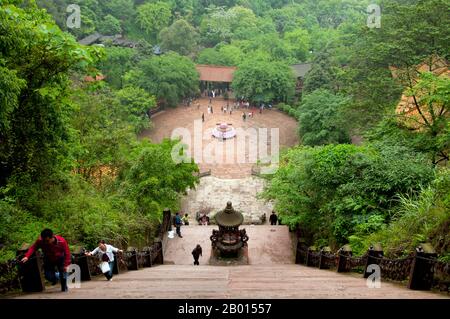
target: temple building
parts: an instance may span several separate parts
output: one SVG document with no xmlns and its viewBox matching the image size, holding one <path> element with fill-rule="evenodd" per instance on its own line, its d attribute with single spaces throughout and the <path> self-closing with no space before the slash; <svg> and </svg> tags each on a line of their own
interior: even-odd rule
<svg viewBox="0 0 450 319">
<path fill-rule="evenodd" d="M 235 67 L 222 66 L 210 65 L 205 65 L 197 64 L 196 68 L 199 74 L 200 86 L 200 90 L 203 96 L 205 96 L 207 92 L 213 90 L 217 90 L 222 93 L 226 92 L 230 92 L 231 86 L 233 79 L 233 75 L 237 68 Z"/>
</svg>

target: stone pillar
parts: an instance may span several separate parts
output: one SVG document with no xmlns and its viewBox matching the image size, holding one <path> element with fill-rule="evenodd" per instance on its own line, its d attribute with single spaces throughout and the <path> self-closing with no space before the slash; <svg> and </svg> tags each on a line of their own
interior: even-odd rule
<svg viewBox="0 0 450 319">
<path fill-rule="evenodd" d="M 415 290 L 430 290 L 432 286 L 434 273 L 434 265 L 437 255 L 434 249 L 431 244 L 427 243 L 423 243 L 416 248 L 415 257 L 412 263 L 408 288 Z"/>
<path fill-rule="evenodd" d="M 325 247 L 323 247 L 320 251 L 319 268 L 320 269 L 328 269 L 330 268 L 325 262 L 327 255 L 330 255 L 331 253 L 331 248 L 327 246 Z"/>
<path fill-rule="evenodd" d="M 119 260 L 119 255 L 118 253 L 114 253 L 114 260 L 113 273 L 114 275 L 118 275 L 120 273 Z"/>
<path fill-rule="evenodd" d="M 132 247 L 129 247 L 127 250 L 127 260 L 128 270 L 138 270 L 139 268 L 138 258 L 136 249 Z"/>
<path fill-rule="evenodd" d="M 297 244 L 296 254 L 296 258 L 295 263 L 298 264 L 305 264 L 306 260 L 306 255 L 304 254 L 304 250 L 305 252 L 307 251 L 307 247 L 304 241 L 304 240 L 299 238 Z"/>
<path fill-rule="evenodd" d="M 308 249 L 307 255 L 306 258 L 306 266 L 314 266 L 313 263 L 312 258 L 313 260 L 312 255 L 313 253 L 317 252 L 317 248 L 314 246 L 310 246 Z"/>
<path fill-rule="evenodd" d="M 113 274 L 117 275 L 118 274 L 128 271 L 128 267 L 126 259 L 124 255 L 124 253 L 114 253 L 114 259 Z"/>
<path fill-rule="evenodd" d="M 39 252 L 35 252 L 29 259 L 26 263 L 18 263 L 18 272 L 20 284 L 23 292 L 41 292 L 45 290 L 45 283 L 43 273 L 43 263 L 41 254 Z M 16 255 L 19 260 L 23 258 L 25 254 L 29 249 L 30 245 L 24 243 L 18 251 Z"/>
<path fill-rule="evenodd" d="M 348 257 L 349 258 L 351 258 L 352 254 L 352 250 L 350 246 L 351 245 L 344 245 L 343 247 L 338 250 L 338 259 L 337 272 L 347 272 L 349 271 L 346 266 Z"/>
<path fill-rule="evenodd" d="M 73 250 L 72 254 L 74 259 L 74 264 L 76 264 L 80 267 L 81 275 L 81 280 L 83 281 L 87 281 L 91 280 L 91 276 L 88 261 L 88 256 L 85 255 L 85 249 L 81 247 L 77 247 Z"/>
<path fill-rule="evenodd" d="M 161 232 L 163 234 L 167 231 L 171 231 L 172 229 L 172 219 L 171 212 L 169 208 L 165 208 L 163 211 L 162 227 Z M 168 222 L 168 226 L 164 224 Z M 167 227 L 167 229 L 162 229 L 165 227 Z"/>
<path fill-rule="evenodd" d="M 143 255 L 143 267 L 151 267 L 152 263 L 152 256 L 151 247 L 145 247 L 142 249 Z"/>
<path fill-rule="evenodd" d="M 380 258 L 384 257 L 383 256 L 383 251 L 381 246 L 378 242 L 378 244 L 374 244 L 370 246 L 367 252 L 367 257 L 364 274 L 364 278 L 368 278 L 373 272 L 368 272 L 367 270 L 369 265 L 373 264 L 377 264 L 377 266 L 380 262 Z"/>
<path fill-rule="evenodd" d="M 164 262 L 163 251 L 162 242 L 159 238 L 158 240 L 155 240 L 155 242 L 157 249 L 157 256 L 153 262 L 152 264 L 163 264 Z M 154 251 L 153 253 L 155 253 Z"/>
</svg>

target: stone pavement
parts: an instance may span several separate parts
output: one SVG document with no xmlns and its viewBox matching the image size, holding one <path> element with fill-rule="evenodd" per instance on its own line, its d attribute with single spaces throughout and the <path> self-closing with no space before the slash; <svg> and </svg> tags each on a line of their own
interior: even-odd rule
<svg viewBox="0 0 450 319">
<path fill-rule="evenodd" d="M 112 282 L 107 282 L 104 278 L 100 277 L 88 282 L 82 282 L 80 289 L 72 289 L 67 293 L 61 293 L 58 287 L 52 287 L 42 293 L 37 293 L 22 295 L 16 298 L 39 299 L 108 299 L 128 298 L 201 299 L 212 298 L 221 299 L 234 298 L 259 299 L 292 298 L 314 299 L 318 298 L 327 299 L 333 298 L 346 299 L 364 298 L 373 299 L 383 298 L 388 299 L 422 299 L 449 298 L 444 295 L 430 292 L 415 291 L 407 289 L 402 285 L 382 281 L 381 288 L 369 289 L 361 275 L 349 274 L 342 274 L 329 270 L 321 270 L 300 265 L 290 264 L 278 265 L 222 266 L 163 265 L 136 271 L 130 271 L 114 277 Z"/>
<path fill-rule="evenodd" d="M 262 226 L 246 225 L 239 228 L 245 228 L 249 237 L 248 248 L 249 261 L 250 265 L 270 265 L 291 264 L 295 262 L 291 237 L 287 226 L 274 226 L 266 225 Z M 211 243 L 210 238 L 213 229 L 218 229 L 218 226 L 206 226 L 190 225 L 181 227 L 182 238 L 176 237 L 168 240 L 164 256 L 165 263 L 179 265 L 193 265 L 193 258 L 191 253 L 197 244 L 201 244 L 203 255 L 200 259 L 200 264 L 204 265 L 207 264 L 211 254 Z"/>
<path fill-rule="evenodd" d="M 165 264 L 136 271 L 130 271 L 114 276 L 113 281 L 109 282 L 102 276 L 93 277 L 93 280 L 81 283 L 81 287 L 77 289 L 70 289 L 68 293 L 60 293 L 60 286 L 48 287 L 43 293 L 22 294 L 8 297 L 23 299 L 117 299 L 121 298 L 196 299 L 214 298 L 219 299 L 272 299 L 279 298 L 328 299 L 332 298 L 347 299 L 363 298 L 368 299 L 402 299 L 406 298 L 421 299 L 450 298 L 446 294 L 409 290 L 402 283 L 382 282 L 380 288 L 368 288 L 361 274 L 349 273 L 338 273 L 332 270 L 321 270 L 317 268 L 294 264 L 292 241 L 286 226 L 245 226 L 249 237 L 249 255 L 250 265 L 240 266 L 214 266 L 206 265 L 210 251 L 209 235 L 214 226 L 182 226 L 183 238 L 169 239 L 165 253 Z M 200 259 L 200 266 L 192 265 L 193 260 L 190 254 L 198 242 L 203 246 L 203 255 Z"/>
</svg>

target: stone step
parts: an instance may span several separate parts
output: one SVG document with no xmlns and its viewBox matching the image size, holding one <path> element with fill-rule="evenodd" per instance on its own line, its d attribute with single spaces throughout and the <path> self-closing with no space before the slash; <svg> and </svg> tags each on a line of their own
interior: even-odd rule
<svg viewBox="0 0 450 319">
<path fill-rule="evenodd" d="M 70 289 L 68 293 L 60 293 L 57 286 L 50 288 L 43 293 L 27 294 L 18 297 L 30 299 L 67 299 L 130 298 L 203 299 L 208 298 L 225 299 L 233 298 L 264 299 L 287 298 L 304 298 L 308 299 L 319 298 L 381 298 L 386 299 L 409 298 L 422 299 L 449 298 L 447 296 L 430 292 L 417 291 L 406 289 L 404 284 L 397 284 L 386 282 L 382 282 L 381 288 L 371 289 L 366 286 L 366 280 L 359 274 L 344 274 L 329 270 L 320 270 L 315 268 L 292 264 L 278 265 L 219 266 L 163 265 L 124 273 L 114 277 L 112 282 L 106 281 L 104 277 L 99 276 L 90 281 L 82 283 L 80 289 Z"/>
</svg>

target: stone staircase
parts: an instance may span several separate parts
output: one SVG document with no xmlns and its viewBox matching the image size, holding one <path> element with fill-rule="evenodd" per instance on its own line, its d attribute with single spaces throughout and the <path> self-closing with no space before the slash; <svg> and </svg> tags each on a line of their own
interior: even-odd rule
<svg viewBox="0 0 450 319">
<path fill-rule="evenodd" d="M 244 216 L 244 224 L 261 224 L 261 215 L 266 214 L 267 220 L 273 208 L 273 204 L 257 198 L 257 194 L 263 191 L 265 180 L 254 176 L 238 179 L 223 179 L 212 176 L 201 177 L 200 183 L 195 189 L 189 190 L 187 195 L 182 199 L 182 209 L 184 213 L 189 213 L 192 219 L 195 217 L 195 213 L 205 208 L 209 208 L 212 210 L 210 214 L 212 216 L 220 210 L 225 208 L 227 201 L 232 201 L 233 207 L 236 211 L 241 211 Z"/>
<path fill-rule="evenodd" d="M 166 264 L 123 273 L 114 277 L 112 282 L 107 282 L 103 276 L 97 276 L 90 281 L 82 282 L 79 289 L 70 289 L 68 293 L 61 293 L 59 286 L 50 287 L 41 293 L 16 295 L 15 298 L 38 299 L 129 299 L 134 298 L 147 299 L 151 298 L 166 299 L 258 299 L 297 298 L 312 299 L 345 298 L 352 299 L 356 298 L 395 299 L 401 298 L 424 299 L 449 298 L 444 294 L 410 290 L 403 284 L 382 282 L 381 288 L 369 289 L 360 273 L 338 273 L 332 270 L 321 270 L 317 268 L 294 264 L 291 238 L 286 226 L 249 226 L 245 227 L 249 236 L 249 253 L 250 265 L 230 266 L 212 266 L 206 264 L 210 253 L 209 237 L 214 226 L 182 226 L 183 238 L 169 239 L 166 247 L 165 258 Z M 192 257 L 190 253 L 197 243 L 202 244 L 204 253 L 199 266 L 192 265 Z"/>
<path fill-rule="evenodd" d="M 119 298 L 128 299 L 136 298 L 143 299 L 155 298 L 162 299 L 229 299 L 233 298 L 258 299 L 295 298 L 313 299 L 344 298 L 350 299 L 359 298 L 377 298 L 390 299 L 407 298 L 422 299 L 449 298 L 447 296 L 430 292 L 417 291 L 406 289 L 404 285 L 382 282 L 381 288 L 369 289 L 366 285 L 366 281 L 358 274 L 346 274 L 293 264 L 267 265 L 225 266 L 161 265 L 136 271 L 129 271 L 114 277 L 112 282 L 107 282 L 103 276 L 99 276 L 91 281 L 83 282 L 79 289 L 70 289 L 68 293 L 61 293 L 58 286 L 51 287 L 42 293 L 28 294 L 17 296 L 17 298 L 36 299 L 115 299 Z"/>
</svg>

